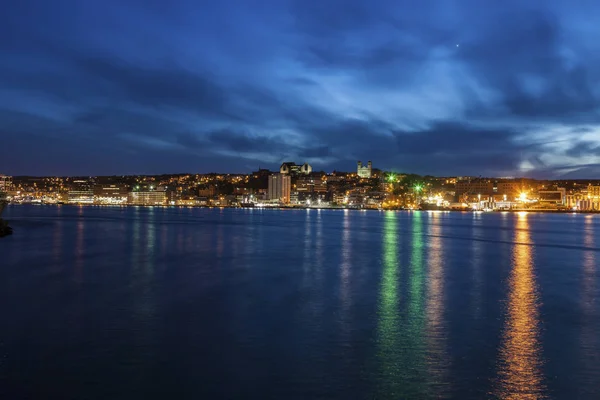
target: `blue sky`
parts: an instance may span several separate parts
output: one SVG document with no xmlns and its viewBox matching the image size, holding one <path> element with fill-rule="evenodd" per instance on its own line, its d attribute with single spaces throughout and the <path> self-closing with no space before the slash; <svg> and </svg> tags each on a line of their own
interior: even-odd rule
<svg viewBox="0 0 600 400">
<path fill-rule="evenodd" d="M 142 1 L 22 0 L 4 4 L 0 19 L 0 172 L 16 175 L 83 175 L 194 172 L 248 172 L 260 166 L 275 168 L 283 161 L 310 162 L 316 170 L 353 170 L 356 160 L 373 160 L 375 167 L 421 174 L 600 178 L 600 25 L 594 16 L 600 15 L 598 1 L 465 1 L 309 0 Z"/>
</svg>

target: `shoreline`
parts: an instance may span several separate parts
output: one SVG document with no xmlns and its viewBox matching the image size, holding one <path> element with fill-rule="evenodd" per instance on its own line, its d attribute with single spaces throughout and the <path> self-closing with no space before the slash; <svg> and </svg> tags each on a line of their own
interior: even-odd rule
<svg viewBox="0 0 600 400">
<path fill-rule="evenodd" d="M 413 209 L 391 208 L 385 209 L 381 208 L 362 208 L 340 207 L 317 207 L 295 206 L 255 207 L 225 206 L 184 205 L 119 205 L 97 204 L 63 204 L 41 203 L 10 203 L 11 206 L 55 206 L 78 207 L 113 208 L 190 208 L 213 209 L 232 209 L 285 210 L 329 210 L 372 211 L 403 211 L 444 212 L 490 213 L 519 213 L 524 212 L 558 214 L 600 214 L 600 210 L 579 210 L 545 209 L 520 209 L 498 210 L 484 211 L 480 210 L 466 209 Z M 8 227 L 7 222 L 0 218 L 0 238 L 2 235 L 2 228 L 7 229 L 12 233 L 12 229 Z"/>
<path fill-rule="evenodd" d="M 7 221 L 0 218 L 0 238 L 3 237 L 7 236 L 12 234 L 13 232 L 12 228 L 9 226 Z"/>
</svg>

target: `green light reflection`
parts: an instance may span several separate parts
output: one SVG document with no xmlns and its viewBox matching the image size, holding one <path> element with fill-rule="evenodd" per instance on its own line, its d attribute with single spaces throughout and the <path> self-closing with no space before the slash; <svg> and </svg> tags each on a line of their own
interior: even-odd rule
<svg viewBox="0 0 600 400">
<path fill-rule="evenodd" d="M 379 325 L 379 361 L 381 384 L 379 388 L 381 398 L 422 398 L 426 390 L 427 372 L 424 359 L 425 349 L 423 330 L 426 322 L 424 314 L 424 304 L 425 276 L 423 262 L 423 251 L 424 247 L 420 215 L 413 220 L 412 251 L 407 287 L 408 302 L 402 307 L 399 252 L 399 238 L 397 226 L 397 214 L 392 211 L 387 211 L 384 218 L 383 251 L 383 269 L 380 290 Z"/>
<path fill-rule="evenodd" d="M 406 371 L 407 379 L 413 385 L 407 385 L 404 392 L 407 398 L 426 398 L 428 375 L 425 360 L 426 344 L 424 340 L 424 330 L 426 322 L 425 303 L 425 281 L 426 275 L 424 266 L 423 255 L 425 244 L 423 240 L 423 228 L 422 213 L 417 212 L 412 214 L 412 233 L 409 290 L 408 316 L 407 327 L 407 348 L 406 359 L 407 367 Z"/>
<path fill-rule="evenodd" d="M 379 319 L 379 355 L 382 383 L 382 398 L 399 394 L 401 386 L 398 377 L 401 372 L 396 359 L 401 344 L 399 340 L 400 328 L 400 319 L 398 307 L 398 301 L 399 295 L 398 290 L 399 266 L 397 246 L 398 240 L 396 214 L 392 211 L 387 211 L 384 218 L 383 249 L 383 268 L 381 281 Z"/>
</svg>

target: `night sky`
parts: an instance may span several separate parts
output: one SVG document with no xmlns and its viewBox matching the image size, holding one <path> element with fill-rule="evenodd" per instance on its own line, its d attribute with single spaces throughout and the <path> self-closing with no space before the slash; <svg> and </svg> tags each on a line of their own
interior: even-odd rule
<svg viewBox="0 0 600 400">
<path fill-rule="evenodd" d="M 356 160 L 372 160 L 375 168 L 432 175 L 461 175 L 600 178 L 600 4 L 598 0 L 565 1 L 319 0 L 215 1 L 159 0 L 13 0 L 0 6 L 0 173 L 44 175 L 93 175 L 192 172 L 249 172 L 260 167 L 277 168 L 282 161 L 310 162 L 315 170 L 355 170 Z"/>
</svg>

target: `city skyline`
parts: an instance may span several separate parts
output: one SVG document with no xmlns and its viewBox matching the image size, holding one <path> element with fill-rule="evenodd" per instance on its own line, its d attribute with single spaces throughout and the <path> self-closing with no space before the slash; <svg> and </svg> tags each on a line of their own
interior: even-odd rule
<svg viewBox="0 0 600 400">
<path fill-rule="evenodd" d="M 593 1 L 575 8 L 565 1 L 489 4 L 474 1 L 412 4 L 407 2 L 345 0 L 328 2 L 270 1 L 254 4 L 237 0 L 204 4 L 183 0 L 172 3 L 134 1 L 127 4 L 113 0 L 95 4 L 69 0 L 57 4 L 38 0 L 12 1 L 0 18 L 2 62 L 0 82 L 0 172 L 11 175 L 66 176 L 151 175 L 191 172 L 245 173 L 260 167 L 274 168 L 286 160 L 304 160 L 319 170 L 353 171 L 356 160 L 373 160 L 378 169 L 438 176 L 510 176 L 546 179 L 600 179 L 600 122 L 599 103 L 600 62 L 594 38 L 600 31 L 588 18 L 600 9 Z"/>
</svg>

